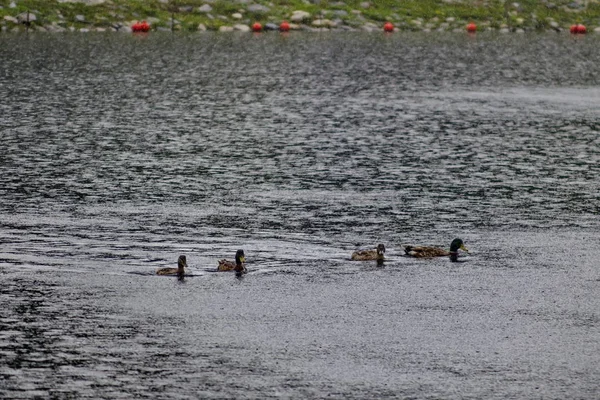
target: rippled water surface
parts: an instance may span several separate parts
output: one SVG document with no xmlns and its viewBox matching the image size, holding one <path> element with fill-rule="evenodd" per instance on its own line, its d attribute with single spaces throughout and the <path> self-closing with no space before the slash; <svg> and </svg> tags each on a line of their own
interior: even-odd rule
<svg viewBox="0 0 600 400">
<path fill-rule="evenodd" d="M 0 35 L 0 398 L 236 398 L 595 399 L 600 391 L 600 232 L 600 37 L 453 35 L 416 34 L 166 35 L 135 36 L 107 35 Z M 403 257 L 402 243 L 447 246 L 454 237 L 461 237 L 471 251 L 455 264 L 446 259 L 418 260 Z M 242 279 L 215 271 L 217 259 L 232 258 L 237 248 L 245 249 L 249 273 Z M 382 243 L 387 247 L 385 265 L 348 260 L 352 251 Z M 190 269 L 184 281 L 153 275 L 156 268 L 175 265 L 178 255 L 186 254 Z"/>
</svg>

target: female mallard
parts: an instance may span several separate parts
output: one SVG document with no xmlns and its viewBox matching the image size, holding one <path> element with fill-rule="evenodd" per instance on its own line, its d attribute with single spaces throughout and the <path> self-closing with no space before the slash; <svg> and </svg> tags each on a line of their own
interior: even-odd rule
<svg viewBox="0 0 600 400">
<path fill-rule="evenodd" d="M 161 268 L 156 271 L 157 276 L 158 275 L 175 275 L 181 278 L 182 277 L 184 276 L 185 272 L 184 268 L 187 268 L 186 256 L 184 255 L 180 255 L 178 259 L 178 267 L 176 268 Z"/>
<path fill-rule="evenodd" d="M 450 256 L 452 261 L 456 261 L 458 256 L 458 249 L 468 252 L 468 250 L 461 239 L 457 238 L 451 242 L 450 251 L 435 247 L 419 246 L 404 246 L 405 251 L 406 255 L 414 257 L 423 258 L 427 258 L 445 256 Z"/>
<path fill-rule="evenodd" d="M 240 249 L 236 253 L 235 258 L 235 262 L 229 260 L 223 259 L 218 261 L 218 266 L 217 270 L 220 271 L 232 271 L 232 270 L 236 272 L 236 276 L 240 276 L 246 273 L 247 271 L 246 267 L 242 264 L 245 262 L 245 258 L 244 251 Z"/>
<path fill-rule="evenodd" d="M 351 260 L 360 261 L 376 260 L 381 263 L 384 259 L 385 247 L 383 244 L 378 244 L 377 249 L 367 250 L 362 250 L 353 252 L 351 256 Z"/>
</svg>

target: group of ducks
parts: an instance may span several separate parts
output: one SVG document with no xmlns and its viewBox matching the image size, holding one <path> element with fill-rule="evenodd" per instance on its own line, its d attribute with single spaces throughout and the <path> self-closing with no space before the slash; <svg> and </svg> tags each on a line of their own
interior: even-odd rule
<svg viewBox="0 0 600 400">
<path fill-rule="evenodd" d="M 451 261 L 457 261 L 459 249 L 468 252 L 468 250 L 461 239 L 457 238 L 451 242 L 449 251 L 437 247 L 423 246 L 404 246 L 405 255 L 418 258 L 428 258 L 449 256 Z M 240 249 L 236 251 L 235 261 L 224 259 L 218 261 L 217 271 L 235 271 L 237 278 L 248 272 L 244 264 L 245 260 L 244 251 Z M 351 260 L 358 261 L 376 261 L 381 264 L 384 260 L 385 246 L 379 243 L 375 249 L 357 251 L 352 253 Z M 180 255 L 178 261 L 178 268 L 161 268 L 156 271 L 156 275 L 168 275 L 177 276 L 182 280 L 187 266 L 186 255 Z"/>
</svg>

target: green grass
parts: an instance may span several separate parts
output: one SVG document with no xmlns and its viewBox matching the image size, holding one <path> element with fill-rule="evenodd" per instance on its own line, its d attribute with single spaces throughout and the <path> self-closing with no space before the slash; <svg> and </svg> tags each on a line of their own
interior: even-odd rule
<svg viewBox="0 0 600 400">
<path fill-rule="evenodd" d="M 520 5 L 516 8 L 511 0 L 466 0 L 448 3 L 441 0 L 371 0 L 368 9 L 360 6 L 366 0 L 350 0 L 342 1 L 322 0 L 320 4 L 306 3 L 302 0 L 255 0 L 254 3 L 270 7 L 269 13 L 252 13 L 247 11 L 248 5 L 229 0 L 216 0 L 212 5 L 211 17 L 196 10 L 206 2 L 202 0 L 172 0 L 168 3 L 163 3 L 158 0 L 113 0 L 101 5 L 88 6 L 78 3 L 59 3 L 55 0 L 15 0 L 17 8 L 9 8 L 10 0 L 0 0 L 0 24 L 12 28 L 13 24 L 3 20 L 3 16 L 15 16 L 28 10 L 35 14 L 37 19 L 32 25 L 45 25 L 56 23 L 66 27 L 109 27 L 114 23 L 126 23 L 130 21 L 157 18 L 152 27 L 170 27 L 171 15 L 179 22 L 178 29 L 195 31 L 201 22 L 210 29 L 217 29 L 221 26 L 239 23 L 250 24 L 256 21 L 263 23 L 272 22 L 278 23 L 289 18 L 294 9 L 310 12 L 314 19 L 323 14 L 328 19 L 340 18 L 345 24 L 356 27 L 370 21 L 380 25 L 389 20 L 406 29 L 421 29 L 415 20 L 434 28 L 444 23 L 454 27 L 460 27 L 471 21 L 483 26 L 499 27 L 504 26 L 532 29 L 547 29 L 553 20 L 564 28 L 574 23 L 585 23 L 590 30 L 600 25 L 600 2 L 590 1 L 588 7 L 580 9 L 569 8 L 574 0 L 549 0 L 545 2 L 536 0 L 515 0 Z M 231 18 L 231 14 L 242 11 L 243 17 L 239 22 Z M 335 16 L 334 10 L 346 10 L 346 16 Z M 85 21 L 80 23 L 75 20 L 76 15 L 84 15 Z M 193 6 L 193 12 L 182 12 L 180 8 Z M 351 11 L 360 10 L 360 16 Z M 555 7 L 548 7 L 550 1 Z M 447 18 L 455 19 L 447 22 Z"/>
</svg>

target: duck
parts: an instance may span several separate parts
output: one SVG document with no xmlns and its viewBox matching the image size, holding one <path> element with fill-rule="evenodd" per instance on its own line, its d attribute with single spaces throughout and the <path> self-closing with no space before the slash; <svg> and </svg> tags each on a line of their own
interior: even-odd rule
<svg viewBox="0 0 600 400">
<path fill-rule="evenodd" d="M 353 252 L 351 256 L 351 260 L 358 261 L 364 261 L 375 260 L 379 262 L 383 262 L 384 258 L 385 248 L 384 244 L 378 244 L 376 249 L 365 250 L 361 250 Z"/>
<path fill-rule="evenodd" d="M 157 276 L 158 275 L 175 275 L 179 277 L 183 277 L 185 273 L 185 268 L 187 268 L 187 264 L 186 257 L 185 255 L 180 255 L 178 259 L 178 267 L 176 268 L 166 267 L 168 268 L 161 268 L 156 271 Z"/>
<path fill-rule="evenodd" d="M 450 256 L 452 261 L 456 261 L 458 257 L 458 249 L 468 252 L 468 250 L 465 246 L 462 239 L 456 238 L 450 243 L 450 249 L 448 252 L 447 250 L 435 247 L 421 246 L 404 246 L 405 254 L 409 256 L 420 258 L 429 258 L 446 256 Z"/>
<path fill-rule="evenodd" d="M 235 261 L 236 262 L 224 259 L 218 261 L 218 266 L 217 270 L 220 271 L 232 271 L 232 270 L 236 272 L 236 276 L 240 276 L 248 271 L 247 270 L 243 263 L 245 262 L 245 256 L 244 251 L 241 249 L 236 251 L 235 257 Z"/>
</svg>

